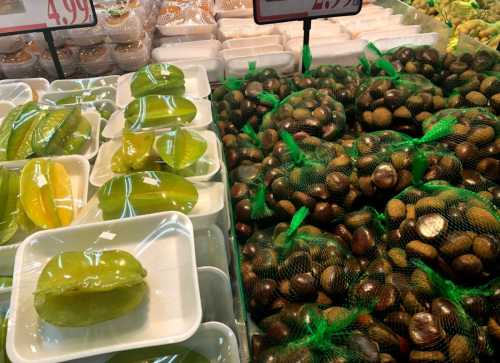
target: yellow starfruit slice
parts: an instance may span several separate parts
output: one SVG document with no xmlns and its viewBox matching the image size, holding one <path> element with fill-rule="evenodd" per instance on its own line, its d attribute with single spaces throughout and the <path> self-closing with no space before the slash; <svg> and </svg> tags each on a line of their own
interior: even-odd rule
<svg viewBox="0 0 500 363">
<path fill-rule="evenodd" d="M 50 259 L 40 274 L 35 293 L 35 308 L 41 319 L 56 326 L 74 327 L 91 325 L 116 318 L 128 313 L 137 308 L 144 298 L 146 290 L 145 278 L 147 273 L 138 260 L 128 252 L 120 250 L 98 251 L 87 251 L 65 252 Z"/>
<path fill-rule="evenodd" d="M 71 183 L 71 179 L 63 165 L 59 163 L 45 159 L 36 159 L 28 162 L 24 167 L 21 174 L 20 191 L 20 200 L 25 213 L 36 226 L 43 229 L 49 229 L 69 225 L 73 219 L 73 200 Z"/>
</svg>

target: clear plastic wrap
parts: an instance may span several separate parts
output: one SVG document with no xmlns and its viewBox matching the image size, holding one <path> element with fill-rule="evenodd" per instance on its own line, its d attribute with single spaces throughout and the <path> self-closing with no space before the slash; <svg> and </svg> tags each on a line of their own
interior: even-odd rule
<svg viewBox="0 0 500 363">
<path fill-rule="evenodd" d="M 80 48 L 79 53 L 79 62 L 81 67 L 83 71 L 91 76 L 96 76 L 103 75 L 109 72 L 113 69 L 114 64 L 111 55 L 111 48 L 107 45 L 102 44 L 98 45 L 89 47 L 84 47 Z"/>
<path fill-rule="evenodd" d="M 192 336 L 200 326 L 202 314 L 194 247 L 193 226 L 187 217 L 179 213 L 168 212 L 124 221 L 115 221 L 67 228 L 33 235 L 19 248 L 15 274 L 21 277 L 14 282 L 8 336 L 8 351 L 13 360 L 34 361 L 41 359 L 64 361 L 113 352 L 181 342 Z M 144 271 L 141 279 L 147 292 L 146 297 L 139 301 L 136 308 L 117 319 L 86 327 L 61 328 L 40 320 L 33 303 L 33 294 L 37 290 L 37 282 L 47 261 L 62 253 L 76 255 L 96 262 L 91 271 L 85 268 L 85 264 L 75 265 L 73 259 L 60 257 L 59 264 L 52 267 L 55 273 L 72 276 L 63 283 L 79 286 L 77 295 L 65 292 L 57 279 L 48 280 L 48 287 L 54 293 L 52 297 L 74 302 L 65 305 L 64 309 L 80 314 L 81 319 L 88 319 L 99 314 L 104 318 L 113 318 L 117 312 L 117 304 L 131 303 L 132 296 L 115 287 L 134 276 L 129 261 L 132 257 L 141 264 Z M 111 274 L 103 274 L 105 266 L 99 265 L 99 256 L 103 258 L 110 254 L 117 255 L 118 250 L 121 255 L 129 256 L 115 261 L 119 267 L 111 268 Z M 118 293 L 123 295 L 120 299 L 115 299 L 112 306 L 93 306 L 93 302 L 109 298 Z M 88 280 L 83 279 L 88 270 L 89 274 Z"/>
<path fill-rule="evenodd" d="M 0 37 L 0 53 L 3 54 L 15 53 L 24 48 L 26 40 L 25 36 L 23 35 L 12 35 L 8 36 L 4 36 Z"/>
<path fill-rule="evenodd" d="M 108 11 L 108 14 L 102 25 L 105 33 L 113 43 L 128 43 L 137 41 L 143 38 L 145 32 L 144 29 L 144 19 L 133 10 L 125 7 L 117 7 Z"/>
<path fill-rule="evenodd" d="M 26 48 L 24 48 L 15 53 L 3 55 L 0 56 L 0 70 L 6 77 L 11 78 L 28 78 L 37 76 L 37 70 L 36 66 L 38 63 L 38 57 L 28 52 Z"/>
<path fill-rule="evenodd" d="M 41 98 L 41 103 L 53 106 L 68 106 L 85 103 L 88 103 L 107 100 L 107 101 L 114 102 L 116 95 L 116 89 L 111 87 L 100 87 L 98 88 L 92 88 L 80 90 L 59 92 L 48 92 Z"/>
<path fill-rule="evenodd" d="M 112 57 L 119 68 L 126 72 L 135 71 L 144 66 L 150 63 L 151 47 L 151 41 L 148 34 L 146 34 L 143 39 L 133 42 L 125 44 L 117 44 L 112 47 L 111 51 Z"/>
<path fill-rule="evenodd" d="M 67 225 L 73 221 L 86 203 L 90 168 L 88 161 L 80 156 L 65 156 L 55 158 L 5 162 L 0 163 L 2 200 L 6 203 L 0 220 L 0 240 L 2 244 L 20 242 L 29 235 L 37 231 Z"/>
<path fill-rule="evenodd" d="M 157 133 L 156 137 L 146 134 L 142 137 L 139 133 L 130 137 L 126 132 L 122 138 L 109 141 L 101 145 L 95 164 L 90 177 L 90 183 L 99 188 L 109 180 L 116 176 L 134 171 L 159 170 L 169 171 L 182 176 L 191 182 L 204 181 L 209 181 L 218 171 L 220 167 L 220 161 L 217 152 L 217 143 L 215 134 L 210 131 L 193 132 L 185 130 L 181 132 L 188 135 L 181 137 L 175 137 L 168 140 L 163 140 L 162 135 L 172 135 L 175 131 L 164 133 Z M 141 154 L 137 153 L 138 144 L 147 145 L 148 138 L 152 141 Z M 173 154 L 177 155 L 175 159 L 180 161 L 182 165 L 168 163 L 164 160 L 170 160 Z M 199 136 L 205 145 L 195 146 L 196 136 Z M 169 142 L 167 147 L 161 147 L 165 142 Z M 163 156 L 166 148 L 167 155 Z M 138 163 L 138 159 L 145 159 Z M 134 136 L 137 140 L 133 142 Z"/>
<path fill-rule="evenodd" d="M 119 76 L 106 76 L 104 77 L 100 77 L 79 79 L 61 80 L 57 80 L 51 83 L 49 88 L 49 92 L 67 92 L 98 88 L 105 87 L 111 87 L 116 88 L 118 81 Z"/>
<path fill-rule="evenodd" d="M 78 65 L 78 53 L 76 49 L 68 47 L 64 47 L 57 50 L 58 57 L 64 72 L 65 77 L 70 77 L 76 72 Z M 57 78 L 58 75 L 50 53 L 47 49 L 40 55 L 40 65 L 44 71 L 48 74 L 50 78 Z"/>
<path fill-rule="evenodd" d="M 15 83 L 4 84 L 0 84 L 0 100 L 4 101 L 8 101 L 12 102 L 15 106 L 21 105 L 28 102 L 33 101 L 33 92 L 31 88 L 28 84 L 20 82 L 13 82 Z"/>
</svg>

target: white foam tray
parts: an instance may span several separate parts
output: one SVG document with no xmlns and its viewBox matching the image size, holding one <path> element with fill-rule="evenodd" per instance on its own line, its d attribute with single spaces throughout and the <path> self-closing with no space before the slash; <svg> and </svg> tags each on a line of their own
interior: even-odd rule
<svg viewBox="0 0 500 363">
<path fill-rule="evenodd" d="M 199 66 L 203 67 L 207 72 L 208 78 L 210 82 L 221 82 L 224 78 L 224 60 L 219 57 L 214 58 L 200 59 L 186 59 L 178 60 L 171 62 L 171 63 L 180 67 Z"/>
<path fill-rule="evenodd" d="M 199 34 L 214 33 L 217 28 L 217 24 L 188 24 L 184 25 L 157 25 L 157 28 L 163 36 L 169 36 L 186 35 Z"/>
<path fill-rule="evenodd" d="M 281 35 L 275 34 L 277 35 L 269 35 L 257 37 L 230 39 L 223 42 L 222 47 L 224 49 L 243 48 L 259 46 L 276 45 L 282 45 L 282 39 Z"/>
<path fill-rule="evenodd" d="M 359 58 L 367 44 L 367 42 L 362 40 L 353 40 L 341 43 L 336 43 L 334 47 L 327 44 L 311 47 L 311 51 L 313 55 L 313 66 L 316 66 L 324 64 L 337 64 L 345 66 L 349 66 L 357 63 Z"/>
<path fill-rule="evenodd" d="M 230 281 L 228 276 L 220 269 L 213 267 L 200 267 L 198 269 L 199 283 L 203 315 L 202 322 L 213 321 L 219 321 L 231 327 L 234 327 L 234 317 L 233 302 Z"/>
<path fill-rule="evenodd" d="M 33 98 L 36 100 L 40 100 L 44 94 L 48 91 L 49 87 L 49 81 L 44 78 L 24 78 L 20 79 L 8 79 L 0 80 L 0 85 L 3 85 L 13 83 L 17 83 L 19 82 L 24 83 L 30 86 L 32 91 L 36 94 Z"/>
<path fill-rule="evenodd" d="M 198 98 L 204 98 L 210 95 L 211 92 L 206 70 L 202 67 L 198 66 L 191 66 L 189 67 L 181 68 L 185 77 L 185 85 L 186 91 L 184 95 L 185 97 Z M 133 99 L 130 86 L 132 77 L 134 73 L 129 73 L 121 76 L 118 81 L 116 105 L 124 109 Z"/>
<path fill-rule="evenodd" d="M 13 83 L 0 84 L 0 101 L 6 101 L 11 102 L 16 106 L 24 104 L 28 102 L 33 101 L 33 92 L 31 88 L 28 84 L 20 82 L 15 82 Z"/>
<path fill-rule="evenodd" d="M 81 156 L 77 155 L 68 156 L 50 157 L 48 159 L 56 161 L 64 166 L 70 178 L 73 198 L 73 209 L 75 212 L 75 219 L 77 219 L 85 206 L 88 198 L 88 191 L 90 167 L 88 160 Z M 21 170 L 28 162 L 30 160 L 20 160 L 16 161 L 12 161 L 0 162 L 0 167 L 5 167 L 11 169 L 17 169 Z M 20 231 L 11 239 L 10 243 L 20 242 L 24 239 L 25 235 Z"/>
<path fill-rule="evenodd" d="M 208 41 L 190 42 L 191 43 L 205 43 L 203 44 L 196 44 L 180 43 L 164 44 L 152 50 L 152 58 L 155 63 L 169 63 L 174 62 L 177 60 L 188 59 L 213 58 L 217 57 L 220 46 L 220 41 L 209 40 Z"/>
<path fill-rule="evenodd" d="M 0 246 L 0 276 L 14 276 L 14 265 L 16 253 L 18 248 L 21 244 L 12 244 Z M 0 295 L 11 292 L 11 287 L 7 287 L 5 288 L 0 288 Z M 202 235 L 205 237 L 209 237 L 208 232 Z"/>
<path fill-rule="evenodd" d="M 198 191 L 199 197 L 196 205 L 188 216 L 191 220 L 195 230 L 209 227 L 217 222 L 217 218 L 224 207 L 225 195 L 225 184 L 218 182 L 201 182 L 199 183 L 194 183 Z M 103 222 L 102 213 L 99 207 L 99 203 L 97 195 L 94 195 L 89 201 L 86 206 L 81 212 L 76 220 L 71 224 L 78 225 L 100 222 Z"/>
<path fill-rule="evenodd" d="M 192 101 L 196 107 L 197 111 L 196 115 L 192 122 L 188 125 L 184 126 L 185 129 L 200 130 L 204 130 L 209 127 L 213 120 L 210 101 L 203 99 L 192 99 Z M 112 115 L 106 124 L 102 132 L 102 136 L 109 139 L 120 138 L 122 135 L 125 123 L 124 110 L 117 110 Z"/>
<path fill-rule="evenodd" d="M 117 83 L 119 78 L 116 74 L 111 76 L 107 76 L 90 78 L 78 79 L 56 80 L 51 83 L 48 89 L 49 92 L 60 92 L 77 91 L 87 89 L 91 89 L 105 87 L 111 87 L 116 88 Z"/>
<path fill-rule="evenodd" d="M 223 57 L 226 62 L 231 59 L 243 57 L 259 56 L 260 55 L 272 53 L 277 53 L 283 51 L 283 46 L 280 44 L 270 44 L 272 45 L 253 46 L 241 48 L 224 49 L 220 51 L 220 55 Z"/>
<path fill-rule="evenodd" d="M 168 212 L 129 219 L 72 227 L 36 233 L 22 243 L 16 257 L 14 282 L 11 303 L 11 312 L 7 340 L 7 349 L 14 362 L 53 363 L 113 352 L 181 342 L 191 337 L 199 328 L 202 314 L 195 257 L 192 223 L 181 213 Z M 136 256 L 148 273 L 146 280 L 148 287 L 147 296 L 137 309 L 119 318 L 88 327 L 74 328 L 60 328 L 44 322 L 38 317 L 33 305 L 33 295 L 40 272 L 49 259 L 62 252 L 85 250 L 90 248 L 107 250 L 116 249 L 124 250 Z M 110 234 L 114 235 L 112 239 L 107 239 Z"/>
<path fill-rule="evenodd" d="M 257 69 L 269 68 L 273 68 L 278 72 L 283 74 L 292 73 L 295 69 L 295 61 L 294 54 L 289 51 L 284 51 L 282 52 L 263 54 L 256 56 L 240 57 L 231 59 L 227 61 L 225 71 L 226 77 L 230 76 L 241 77 L 245 75 L 248 71 L 248 63 L 254 61 L 256 62 Z"/>
<path fill-rule="evenodd" d="M 421 29 L 421 25 L 406 25 L 408 26 L 403 26 L 395 28 L 384 30 L 363 32 L 359 34 L 358 38 L 368 41 L 375 41 L 381 39 L 399 37 L 403 34 L 406 36 L 411 36 L 420 33 Z M 405 44 L 410 44 L 409 42 Z"/>
<path fill-rule="evenodd" d="M 90 94 L 94 92 L 101 92 L 105 96 L 94 101 L 84 102 L 79 103 L 91 103 L 101 101 L 106 101 L 115 102 L 116 96 L 116 89 L 112 87 L 99 87 L 101 88 L 90 89 L 71 91 L 67 91 L 49 92 L 45 93 L 40 102 L 52 106 L 68 106 L 76 104 L 76 103 L 61 105 L 57 105 L 57 102 L 62 99 L 67 97 L 83 95 L 81 94 L 85 93 Z"/>
<path fill-rule="evenodd" d="M 101 145 L 93 168 L 90 177 L 90 183 L 96 187 L 100 187 L 114 177 L 121 174 L 115 174 L 111 169 L 112 158 L 117 151 L 122 147 L 122 143 L 121 139 L 114 139 Z M 214 132 L 210 131 L 199 131 L 199 133 L 207 142 L 207 149 L 203 157 L 206 160 L 210 162 L 210 166 L 208 172 L 202 175 L 191 177 L 187 177 L 186 179 L 192 182 L 210 181 L 220 168 L 221 162 L 219 159 L 217 149 L 217 138 Z"/>
<path fill-rule="evenodd" d="M 195 231 L 195 246 L 197 265 L 199 267 L 214 267 L 224 272 L 225 275 L 229 278 L 228 256 L 227 255 L 225 238 L 221 229 L 216 225 L 212 225 L 204 229 L 199 229 Z"/>
<path fill-rule="evenodd" d="M 12 109 L 16 107 L 16 106 L 13 102 L 0 100 L 0 125 L 2 122 L 3 118 L 5 118 Z"/>
</svg>

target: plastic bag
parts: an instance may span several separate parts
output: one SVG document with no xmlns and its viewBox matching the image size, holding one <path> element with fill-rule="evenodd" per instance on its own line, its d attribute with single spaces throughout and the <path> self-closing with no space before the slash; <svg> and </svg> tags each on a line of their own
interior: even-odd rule
<svg viewBox="0 0 500 363">
<path fill-rule="evenodd" d="M 273 110 L 265 116 L 262 123 L 261 130 L 265 130 L 269 128 L 279 131 L 283 130 L 293 134 L 301 133 L 300 134 L 319 137 L 328 141 L 333 141 L 341 137 L 346 128 L 346 117 L 343 105 L 330 96 L 327 91 L 323 91 L 310 88 L 292 94 L 281 101 Z"/>
<path fill-rule="evenodd" d="M 427 79 L 417 74 L 399 74 L 390 63 L 380 58 L 376 64 L 385 70 L 390 75 L 370 78 L 363 82 L 359 88 L 356 97 L 356 106 L 359 120 L 364 127 L 369 130 L 393 129 L 397 131 L 407 133 L 414 137 L 421 135 L 421 128 L 420 124 L 434 112 L 446 107 L 446 102 L 440 89 Z"/>
<path fill-rule="evenodd" d="M 414 139 L 404 134 L 393 131 L 379 131 L 365 134 L 355 141 L 354 147 L 350 152 L 354 159 L 358 176 L 357 181 L 357 186 L 364 196 L 370 198 L 372 206 L 384 206 L 387 201 L 413 183 L 417 183 L 440 179 L 445 180 L 453 184 L 458 184 L 461 178 L 462 162 L 452 153 L 438 143 L 452 132 L 452 128 L 458 121 L 450 116 L 441 120 L 423 137 Z"/>
<path fill-rule="evenodd" d="M 425 133 L 429 131 L 440 119 L 447 117 L 455 117 L 458 122 L 452 129 L 452 133 L 439 141 L 449 150 L 453 151 L 460 160 L 465 168 L 473 169 L 479 172 L 487 178 L 498 183 L 500 180 L 500 162 L 496 145 L 498 145 L 500 134 L 500 120 L 486 109 L 480 108 L 470 108 L 468 109 L 446 109 L 441 111 L 424 121 L 422 127 Z"/>
</svg>

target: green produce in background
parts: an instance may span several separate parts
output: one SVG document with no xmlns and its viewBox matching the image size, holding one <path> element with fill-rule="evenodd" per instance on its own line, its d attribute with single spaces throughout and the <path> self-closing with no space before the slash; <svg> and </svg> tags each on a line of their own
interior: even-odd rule
<svg viewBox="0 0 500 363">
<path fill-rule="evenodd" d="M 17 215 L 19 211 L 18 199 L 19 195 L 19 176 L 17 172 L 4 168 L 0 168 L 0 199 L 2 202 L 2 209 L 0 209 L 0 244 L 3 244 L 9 241 L 17 231 L 18 227 L 17 220 Z"/>
<path fill-rule="evenodd" d="M 126 128 L 133 131 L 137 131 L 142 129 L 161 128 L 170 128 L 191 123 L 196 116 L 197 112 L 196 106 L 189 100 L 183 97 L 177 96 L 171 96 L 151 95 L 136 99 L 128 104 L 124 112 L 125 118 L 125 124 Z"/>
<path fill-rule="evenodd" d="M 36 311 L 43 320 L 57 326 L 72 327 L 87 326 L 119 317 L 130 312 L 139 306 L 145 295 L 147 286 L 145 280 L 147 273 L 136 258 L 127 252 L 119 250 L 102 251 L 66 252 L 52 258 L 45 266 L 39 277 L 36 290 L 34 294 Z"/>
<path fill-rule="evenodd" d="M 133 96 L 137 98 L 142 96 L 155 94 L 160 95 L 183 95 L 185 91 L 185 87 L 184 74 L 181 69 L 173 65 L 167 64 L 154 64 L 145 66 L 133 74 L 131 81 L 131 91 Z"/>
<path fill-rule="evenodd" d="M 187 214 L 191 212 L 198 200 L 198 193 L 196 187 L 191 183 L 182 177 L 168 172 L 162 172 L 146 171 L 113 178 L 100 188 L 98 192 L 99 206 L 102 211 L 104 220 L 117 219 L 165 211 L 178 211 Z"/>
</svg>

